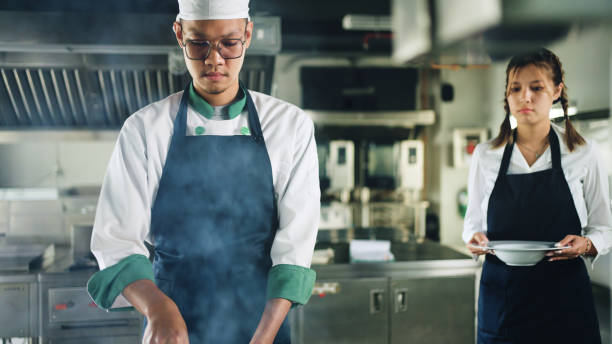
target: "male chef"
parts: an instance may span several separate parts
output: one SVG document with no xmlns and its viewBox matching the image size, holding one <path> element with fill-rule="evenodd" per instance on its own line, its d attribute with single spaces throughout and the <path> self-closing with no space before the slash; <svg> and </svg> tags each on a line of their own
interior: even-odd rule
<svg viewBox="0 0 612 344">
<path fill-rule="evenodd" d="M 317 155 L 313 123 L 299 108 L 273 97 L 246 89 L 238 79 L 245 54 L 251 43 L 253 28 L 249 15 L 248 0 L 179 0 L 179 14 L 172 26 L 192 80 L 183 91 L 146 106 L 130 116 L 122 127 L 104 179 L 96 215 L 91 245 L 101 269 L 88 282 L 88 291 L 98 306 L 111 310 L 134 306 L 147 320 L 143 343 L 290 343 L 286 315 L 292 306 L 308 302 L 316 275 L 310 267 L 319 219 L 320 198 Z M 145 241 L 154 246 L 152 263 Z"/>
</svg>

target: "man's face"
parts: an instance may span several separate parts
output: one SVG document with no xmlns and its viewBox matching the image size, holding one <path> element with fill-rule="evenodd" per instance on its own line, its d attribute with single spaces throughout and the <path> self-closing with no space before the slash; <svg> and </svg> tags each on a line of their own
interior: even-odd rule
<svg viewBox="0 0 612 344">
<path fill-rule="evenodd" d="M 243 63 L 246 50 L 250 44 L 253 25 L 251 21 L 247 23 L 246 19 L 229 19 L 225 20 L 183 20 L 181 24 L 174 22 L 174 28 L 179 45 L 183 48 L 188 41 L 199 42 L 210 41 L 210 51 L 207 57 L 201 60 L 193 60 L 187 57 L 185 49 L 183 51 L 187 67 L 197 90 L 209 94 L 219 94 L 237 84 L 239 73 Z M 217 48 L 219 43 L 222 39 L 238 39 L 245 41 L 244 50 L 239 58 L 227 59 L 221 56 Z M 238 45 L 243 44 L 238 41 Z"/>
</svg>

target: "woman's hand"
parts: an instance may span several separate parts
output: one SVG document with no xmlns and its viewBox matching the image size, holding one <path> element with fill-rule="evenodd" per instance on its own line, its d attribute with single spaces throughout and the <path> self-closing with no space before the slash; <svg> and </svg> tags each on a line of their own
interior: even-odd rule
<svg viewBox="0 0 612 344">
<path fill-rule="evenodd" d="M 189 344 L 188 333 L 185 322 L 182 317 L 177 306 L 171 301 L 165 302 L 155 306 L 150 313 L 151 315 L 147 317 L 147 326 L 144 332 L 143 339 L 143 344 Z"/>
<path fill-rule="evenodd" d="M 471 245 L 480 246 L 486 246 L 486 245 L 489 241 L 487 237 L 484 233 L 480 232 L 478 232 L 473 235 L 467 246 L 471 253 L 473 254 L 480 255 L 485 254 L 491 252 L 488 250 L 482 249 L 474 247 Z"/>
<path fill-rule="evenodd" d="M 556 245 L 561 247 L 566 246 L 570 246 L 569 248 L 565 249 L 548 252 L 546 255 L 550 257 L 549 261 L 568 260 L 577 258 L 581 255 L 587 254 L 590 255 L 597 255 L 597 250 L 593 245 L 588 238 L 580 236 L 572 235 L 568 235 Z"/>
</svg>

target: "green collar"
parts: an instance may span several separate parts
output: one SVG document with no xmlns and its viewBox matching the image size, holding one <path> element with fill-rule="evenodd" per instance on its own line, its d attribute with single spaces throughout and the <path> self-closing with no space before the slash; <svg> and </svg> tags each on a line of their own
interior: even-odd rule
<svg viewBox="0 0 612 344">
<path fill-rule="evenodd" d="M 193 86 L 193 83 L 191 83 L 189 89 L 189 104 L 199 113 L 208 119 L 212 118 L 214 111 L 212 106 L 203 98 L 196 92 Z M 246 92 L 240 83 L 238 94 L 239 99 L 230 104 L 228 111 L 230 119 L 237 117 L 243 110 L 246 104 Z"/>
</svg>

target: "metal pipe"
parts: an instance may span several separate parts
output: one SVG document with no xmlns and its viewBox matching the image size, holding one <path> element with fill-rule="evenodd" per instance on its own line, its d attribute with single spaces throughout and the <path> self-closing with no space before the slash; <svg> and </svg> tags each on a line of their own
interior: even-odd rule
<svg viewBox="0 0 612 344">
<path fill-rule="evenodd" d="M 122 122 L 122 118 L 126 117 L 127 116 L 122 116 L 123 110 L 120 103 L 120 96 L 118 90 L 118 84 L 116 80 L 115 71 L 116 70 L 111 70 L 110 73 L 111 87 L 114 99 L 116 114 L 115 118 L 117 119 L 117 124 L 120 124 Z"/>
<path fill-rule="evenodd" d="M 80 74 L 78 69 L 75 69 L 74 71 L 76 83 L 80 101 L 82 106 L 83 113 L 85 118 L 85 124 L 92 124 L 93 121 L 90 118 L 83 90 L 83 86 L 81 81 Z"/>
<path fill-rule="evenodd" d="M 26 68 L 25 73 L 26 71 L 26 77 L 32 94 L 35 106 L 42 124 L 49 124 L 45 120 L 43 114 L 42 108 L 36 92 L 32 76 L 29 68 Z"/>
<path fill-rule="evenodd" d="M 0 68 L 0 72 L 2 76 L 4 84 L 6 89 L 12 106 L 18 123 L 20 124 L 24 124 L 22 118 L 21 113 L 16 103 L 16 101 L 9 83 L 8 78 L 4 69 L 5 68 Z"/>
<path fill-rule="evenodd" d="M 145 106 L 145 105 L 141 96 L 141 93 L 140 80 L 138 72 L 135 70 L 134 69 L 133 74 L 135 87 L 135 91 L 137 99 L 138 107 L 141 108 Z"/>
<path fill-rule="evenodd" d="M 132 98 L 130 95 L 128 81 L 128 75 L 126 70 L 122 70 L 121 73 L 123 81 L 123 86 L 127 109 L 128 114 L 125 114 L 128 116 L 134 112 L 136 111 L 136 110 L 133 105 L 131 100 Z"/>
<path fill-rule="evenodd" d="M 145 82 L 145 86 L 148 98 L 148 102 L 151 103 L 153 102 L 152 88 L 150 75 L 148 70 L 145 70 L 144 72 Z"/>
<path fill-rule="evenodd" d="M 60 113 L 64 121 L 65 126 L 66 125 L 70 125 L 71 121 L 67 118 L 67 113 L 65 108 L 63 102 L 59 86 L 55 72 L 52 68 L 50 72 L 51 77 L 53 86 L 55 91 L 56 98 L 58 102 L 58 105 L 60 109 Z"/>
<path fill-rule="evenodd" d="M 167 73 L 168 77 L 169 93 L 171 94 L 177 92 L 175 89 L 174 78 L 173 74 L 169 72 Z"/>
<path fill-rule="evenodd" d="M 258 91 L 264 93 L 265 93 L 265 72 L 264 70 L 260 70 L 259 73 L 259 86 Z"/>
<path fill-rule="evenodd" d="M 102 92 L 103 100 L 104 107 L 106 111 L 106 116 L 108 123 L 112 125 L 114 124 L 112 118 L 111 110 L 106 90 L 106 87 L 103 72 L 102 70 L 98 70 L 98 75 L 100 86 Z"/>
<path fill-rule="evenodd" d="M 252 69 L 248 71 L 249 80 L 248 81 L 248 88 L 250 89 L 254 89 L 256 84 L 256 77 L 257 75 L 256 70 Z"/>
<path fill-rule="evenodd" d="M 68 74 L 66 69 L 62 69 L 62 73 L 67 94 L 71 110 L 73 114 L 74 123 L 78 125 L 82 123 L 78 120 L 78 115 L 76 109 L 76 107 L 72 93 L 72 90 L 70 85 L 70 81 L 68 77 Z"/>
<path fill-rule="evenodd" d="M 25 110 L 26 110 L 26 114 L 30 122 L 30 124 L 34 124 L 34 122 L 32 116 L 31 110 L 27 101 L 24 90 L 22 86 L 21 81 L 19 77 L 17 69 L 13 69 L 13 72 L 19 92 L 23 102 Z"/>
<path fill-rule="evenodd" d="M 163 99 L 165 96 L 165 90 L 163 90 L 162 73 L 159 69 L 156 74 L 157 78 L 158 97 L 160 97 L 157 99 Z"/>
<path fill-rule="evenodd" d="M 59 119 L 56 114 L 48 91 L 46 82 L 42 69 L 38 69 L 38 73 L 42 88 L 44 97 L 51 117 L 52 117 L 53 123 L 54 124 L 59 125 L 60 123 Z"/>
</svg>

